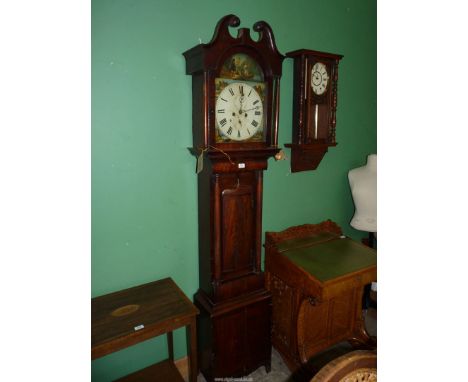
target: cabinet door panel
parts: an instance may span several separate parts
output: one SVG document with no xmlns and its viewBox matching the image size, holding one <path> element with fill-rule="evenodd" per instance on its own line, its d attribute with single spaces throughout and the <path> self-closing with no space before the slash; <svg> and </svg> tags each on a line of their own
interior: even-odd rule
<svg viewBox="0 0 468 382">
<path fill-rule="evenodd" d="M 255 254 L 256 216 L 255 212 L 256 200 L 256 179 L 253 173 L 245 173 L 240 175 L 234 174 L 227 174 L 223 176 L 220 182 L 221 189 L 220 196 L 220 215 L 219 220 L 221 235 L 221 276 L 223 280 L 234 278 L 252 272 L 255 268 Z"/>
<path fill-rule="evenodd" d="M 330 336 L 332 341 L 336 341 L 342 338 L 347 338 L 351 334 L 351 330 L 353 326 L 352 321 L 354 320 L 355 294 L 353 289 L 350 293 L 347 293 L 337 297 L 330 302 L 331 308 L 331 315 L 333 318 L 331 324 Z"/>
<path fill-rule="evenodd" d="M 253 260 L 252 256 L 253 248 L 253 235 L 254 217 L 252 205 L 253 205 L 253 193 L 251 187 L 242 186 L 233 190 L 225 190 L 222 194 L 222 236 L 223 234 L 222 247 L 223 252 L 222 259 L 222 273 L 225 274 L 233 272 L 251 269 L 253 265 Z"/>
<path fill-rule="evenodd" d="M 306 362 L 312 355 L 316 354 L 318 349 L 322 349 L 326 346 L 328 339 L 328 324 L 329 305 L 328 301 L 319 303 L 311 303 L 308 299 L 304 299 L 301 304 L 298 315 L 297 322 L 297 340 L 298 348 L 301 359 L 302 362 Z"/>
<path fill-rule="evenodd" d="M 280 342 L 285 348 L 289 350 L 291 345 L 291 335 L 293 327 L 296 323 L 292 321 L 293 313 L 293 303 L 294 293 L 293 289 L 282 280 L 275 276 L 271 276 L 272 309 L 272 319 L 273 323 L 272 328 L 272 335 L 275 340 Z"/>
</svg>

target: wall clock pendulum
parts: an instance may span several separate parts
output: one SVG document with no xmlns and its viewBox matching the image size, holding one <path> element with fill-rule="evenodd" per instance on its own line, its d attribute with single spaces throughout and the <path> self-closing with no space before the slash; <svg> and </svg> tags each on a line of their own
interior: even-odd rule
<svg viewBox="0 0 468 382">
<path fill-rule="evenodd" d="M 316 169 L 329 147 L 336 146 L 335 134 L 336 122 L 338 65 L 343 56 L 334 54 L 310 50 L 302 49 L 286 53 L 287 57 L 293 58 L 294 62 L 293 109 L 293 143 L 284 145 L 291 148 L 291 171 L 296 172 Z"/>
<path fill-rule="evenodd" d="M 255 23 L 253 29 L 260 34 L 257 42 L 252 39 L 248 28 L 239 28 L 236 39 L 230 35 L 229 27 L 239 27 L 240 21 L 236 15 L 227 15 L 218 22 L 212 40 L 206 44 L 200 44 L 183 53 L 186 60 L 186 73 L 192 76 L 192 113 L 193 147 L 191 151 L 198 159 L 199 251 L 199 289 L 195 296 L 195 302 L 201 310 L 198 323 L 199 353 L 200 368 L 206 379 L 243 376 L 263 365 L 269 370 L 271 362 L 270 323 L 271 297 L 264 285 L 264 275 L 261 269 L 261 254 L 263 171 L 267 169 L 267 161 L 281 150 L 277 147 L 279 100 L 279 86 L 284 56 L 278 52 L 270 25 L 263 21 Z"/>
</svg>

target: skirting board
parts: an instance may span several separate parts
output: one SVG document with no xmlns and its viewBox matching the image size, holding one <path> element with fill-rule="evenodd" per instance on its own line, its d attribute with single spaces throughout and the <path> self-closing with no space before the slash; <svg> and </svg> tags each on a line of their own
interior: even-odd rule
<svg viewBox="0 0 468 382">
<path fill-rule="evenodd" d="M 187 380 L 188 382 L 188 357 L 186 356 L 184 357 L 174 361 L 174 363 L 176 367 L 186 382 Z"/>
</svg>

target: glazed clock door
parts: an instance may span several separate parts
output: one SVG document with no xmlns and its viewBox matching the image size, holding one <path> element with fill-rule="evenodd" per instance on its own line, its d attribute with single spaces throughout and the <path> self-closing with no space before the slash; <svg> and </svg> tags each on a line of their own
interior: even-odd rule
<svg viewBox="0 0 468 382">
<path fill-rule="evenodd" d="M 240 141 L 250 139 L 255 136 L 260 128 L 263 124 L 263 103 L 256 89 L 248 84 L 239 82 L 234 82 L 224 87 L 219 96 L 216 103 L 216 119 L 219 134 L 227 140 Z"/>
<path fill-rule="evenodd" d="M 246 53 L 236 53 L 227 58 L 220 70 L 219 77 L 214 79 L 215 91 L 215 121 L 216 143 L 265 142 L 265 129 L 268 93 L 268 86 L 261 68 L 255 60 Z"/>
<path fill-rule="evenodd" d="M 322 95 L 327 89 L 329 78 L 329 76 L 326 65 L 320 62 L 316 62 L 313 66 L 311 70 L 311 83 L 312 91 L 317 95 Z"/>
<path fill-rule="evenodd" d="M 310 84 L 306 84 L 309 99 L 311 100 L 307 103 L 307 113 L 305 134 L 303 138 L 305 143 L 310 144 L 314 142 L 328 142 L 330 133 L 329 129 L 331 113 L 329 105 L 331 101 L 330 83 L 330 79 L 332 67 L 332 63 L 327 60 L 323 60 L 323 62 L 316 62 L 308 65 L 309 68 Z"/>
</svg>

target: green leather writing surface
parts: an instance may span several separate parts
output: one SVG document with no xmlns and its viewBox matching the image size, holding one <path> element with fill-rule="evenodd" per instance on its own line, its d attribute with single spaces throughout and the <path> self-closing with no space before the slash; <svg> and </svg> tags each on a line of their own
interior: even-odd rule
<svg viewBox="0 0 468 382">
<path fill-rule="evenodd" d="M 308 272 L 320 281 L 324 282 L 377 264 L 376 250 L 367 247 L 348 238 L 324 237 L 323 235 L 319 241 L 319 235 L 309 239 L 318 239 L 310 241 L 310 246 L 305 246 L 306 241 L 302 241 L 303 246 L 299 246 L 298 240 L 294 240 L 296 245 L 290 243 L 289 249 L 283 245 L 281 253 L 291 261 Z"/>
</svg>

